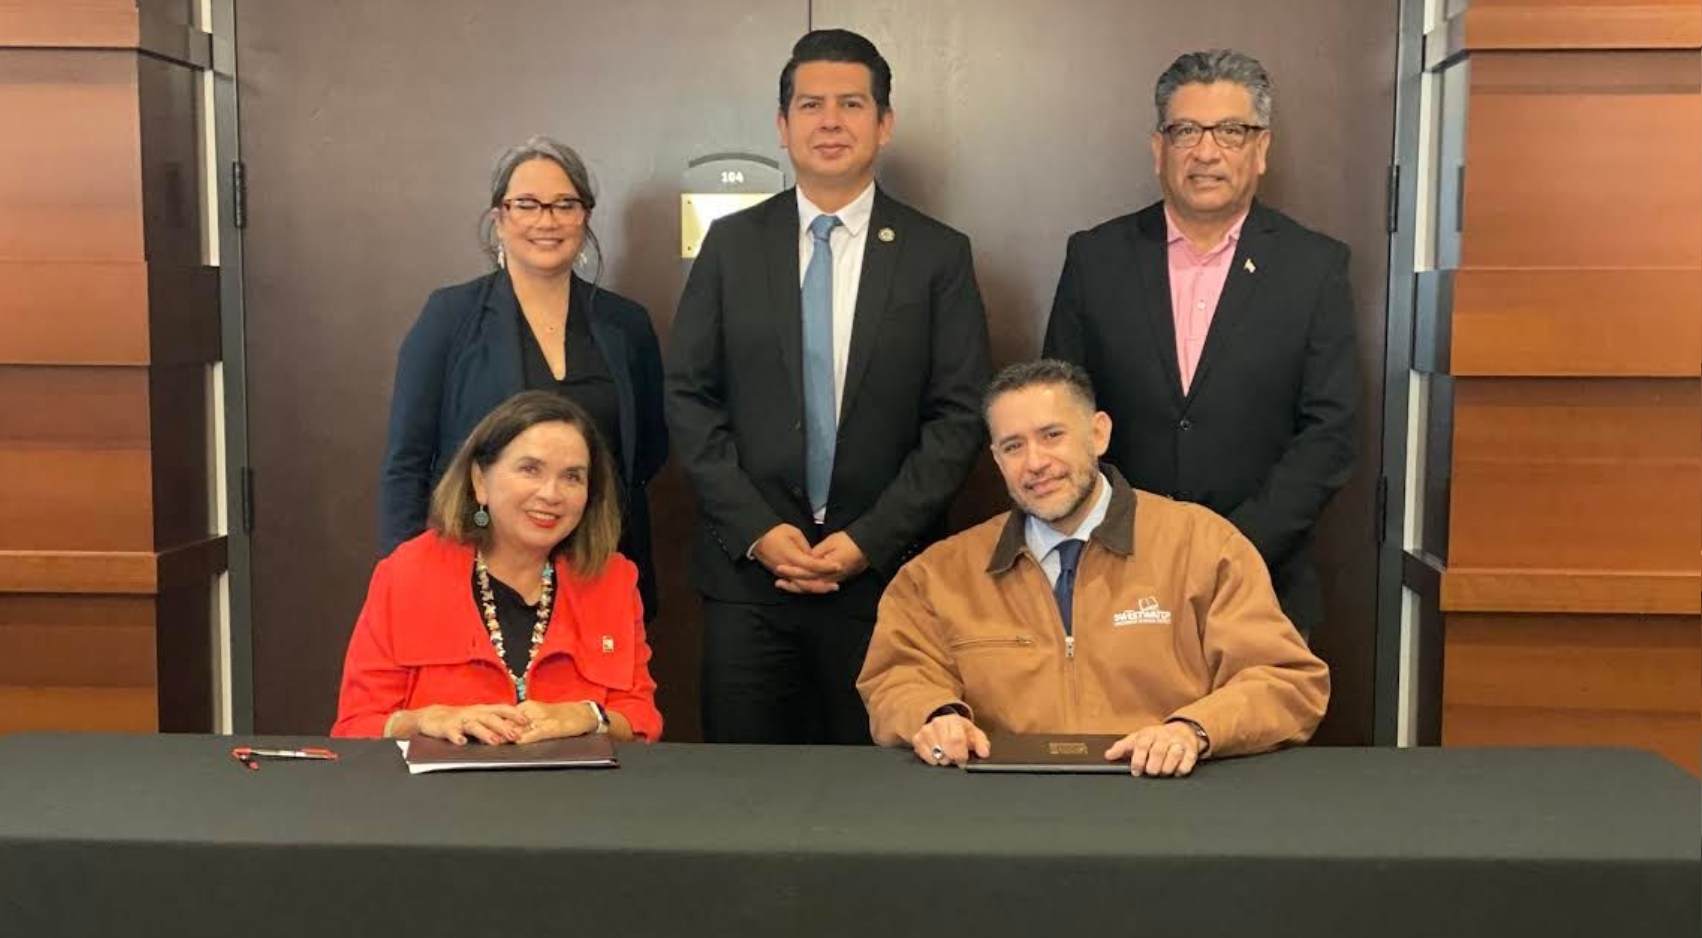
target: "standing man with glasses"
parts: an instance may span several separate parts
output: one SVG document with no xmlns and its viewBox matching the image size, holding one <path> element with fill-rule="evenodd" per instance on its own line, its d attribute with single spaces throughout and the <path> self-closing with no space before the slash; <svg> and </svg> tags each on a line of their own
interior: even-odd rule
<svg viewBox="0 0 1702 938">
<path fill-rule="evenodd" d="M 945 511 L 976 458 L 983 436 L 977 401 L 990 369 L 985 319 L 967 237 L 889 197 L 873 182 L 876 157 L 892 137 L 891 68 L 868 39 L 845 30 L 817 30 L 800 38 L 780 76 L 777 130 L 796 173 L 797 188 L 714 223 L 688 278 L 673 327 L 666 382 L 667 414 L 683 467 L 694 485 L 698 511 L 691 573 L 704 601 L 703 717 L 709 741 L 764 743 L 869 743 L 869 720 L 854 685 L 867 648 L 881 591 L 905 561 L 944 533 Z"/>
<path fill-rule="evenodd" d="M 1206 506 L 1227 518 L 1252 542 L 1269 567 L 1283 610 L 1305 635 L 1323 620 L 1322 596 L 1314 566 L 1313 525 L 1327 502 L 1349 479 L 1355 458 L 1359 384 L 1346 247 L 1254 199 L 1272 139 L 1270 78 L 1257 60 L 1236 51 L 1217 50 L 1183 54 L 1158 78 L 1155 97 L 1159 125 L 1150 139 L 1163 201 L 1071 237 L 1045 340 L 1045 355 L 1084 365 L 1115 425 L 1107 456 L 1133 486 Z"/>
</svg>

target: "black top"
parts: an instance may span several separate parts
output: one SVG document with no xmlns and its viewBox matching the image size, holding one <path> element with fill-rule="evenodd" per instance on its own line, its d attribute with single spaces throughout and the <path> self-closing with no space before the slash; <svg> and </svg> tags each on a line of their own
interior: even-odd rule
<svg viewBox="0 0 1702 938">
<path fill-rule="evenodd" d="M 536 606 L 528 603 L 520 593 L 492 575 L 490 579 L 491 591 L 495 602 L 499 627 L 503 636 L 505 664 L 513 674 L 524 676 L 529 665 L 531 637 L 536 621 Z M 471 580 L 475 602 L 483 612 L 479 594 L 478 575 L 475 567 Z"/>
<path fill-rule="evenodd" d="M 523 351 L 531 342 L 507 271 L 500 270 L 432 293 L 399 350 L 380 493 L 380 550 L 384 554 L 425 530 L 430 492 L 473 427 L 503 401 L 527 389 Z M 662 412 L 662 365 L 660 351 L 648 311 L 628 298 L 573 276 L 569 309 L 586 326 L 614 383 L 620 418 L 620 438 L 606 441 L 622 471 L 624 509 L 620 551 L 637 565 L 647 621 L 654 615 L 656 594 L 650 543 L 649 507 L 645 487 L 668 458 L 668 440 Z"/>
<path fill-rule="evenodd" d="M 522 315 L 522 357 L 525 387 L 529 390 L 544 390 L 558 392 L 583 408 L 590 415 L 607 452 L 612 453 L 620 438 L 620 414 L 618 391 L 604 357 L 596 346 L 586 316 L 570 313 L 564 336 L 566 371 L 564 378 L 555 379 L 536 336 Z M 624 477 L 620 463 L 616 460 L 617 476 Z"/>
</svg>

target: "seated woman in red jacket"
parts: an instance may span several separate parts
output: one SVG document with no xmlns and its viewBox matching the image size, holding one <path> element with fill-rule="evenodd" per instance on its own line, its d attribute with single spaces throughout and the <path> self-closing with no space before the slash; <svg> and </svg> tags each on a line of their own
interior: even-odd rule
<svg viewBox="0 0 1702 938">
<path fill-rule="evenodd" d="M 428 531 L 404 543 L 377 565 L 348 649 L 333 736 L 431 736 L 462 744 L 471 738 L 488 744 L 521 743 L 604 732 L 619 740 L 656 740 L 661 732 L 634 564 L 614 551 L 620 536 L 620 504 L 614 467 L 586 412 L 561 395 L 533 390 L 513 397 L 486 416 L 467 438 L 432 494 Z"/>
</svg>

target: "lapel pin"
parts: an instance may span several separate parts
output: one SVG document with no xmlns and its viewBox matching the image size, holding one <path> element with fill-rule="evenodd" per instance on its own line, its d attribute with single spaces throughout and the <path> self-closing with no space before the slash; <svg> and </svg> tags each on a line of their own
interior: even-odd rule
<svg viewBox="0 0 1702 938">
<path fill-rule="evenodd" d="M 602 650 L 605 654 L 613 652 L 615 647 L 614 639 L 610 636 L 604 635 L 601 639 Z"/>
<path fill-rule="evenodd" d="M 1249 274 L 1255 273 L 1257 268 L 1254 262 L 1250 257 L 1244 261 L 1244 270 Z"/>
<path fill-rule="evenodd" d="M 877 236 L 880 241 L 884 243 L 890 243 L 894 241 L 896 237 L 895 231 L 889 227 L 883 227 L 877 232 Z"/>
</svg>

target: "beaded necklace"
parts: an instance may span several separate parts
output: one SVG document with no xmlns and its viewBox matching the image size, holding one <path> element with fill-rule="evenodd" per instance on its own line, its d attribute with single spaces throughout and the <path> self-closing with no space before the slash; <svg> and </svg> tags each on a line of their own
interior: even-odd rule
<svg viewBox="0 0 1702 938">
<path fill-rule="evenodd" d="M 527 692 L 526 675 L 537 658 L 551 615 L 554 586 L 554 570 L 548 563 L 542 568 L 540 597 L 536 607 L 536 621 L 531 635 L 528 662 L 525 674 L 515 674 L 507 664 L 503 635 L 497 616 L 495 600 L 488 568 L 481 551 L 475 558 L 475 570 L 484 622 L 496 654 L 515 687 L 518 701 L 525 701 Z"/>
</svg>

